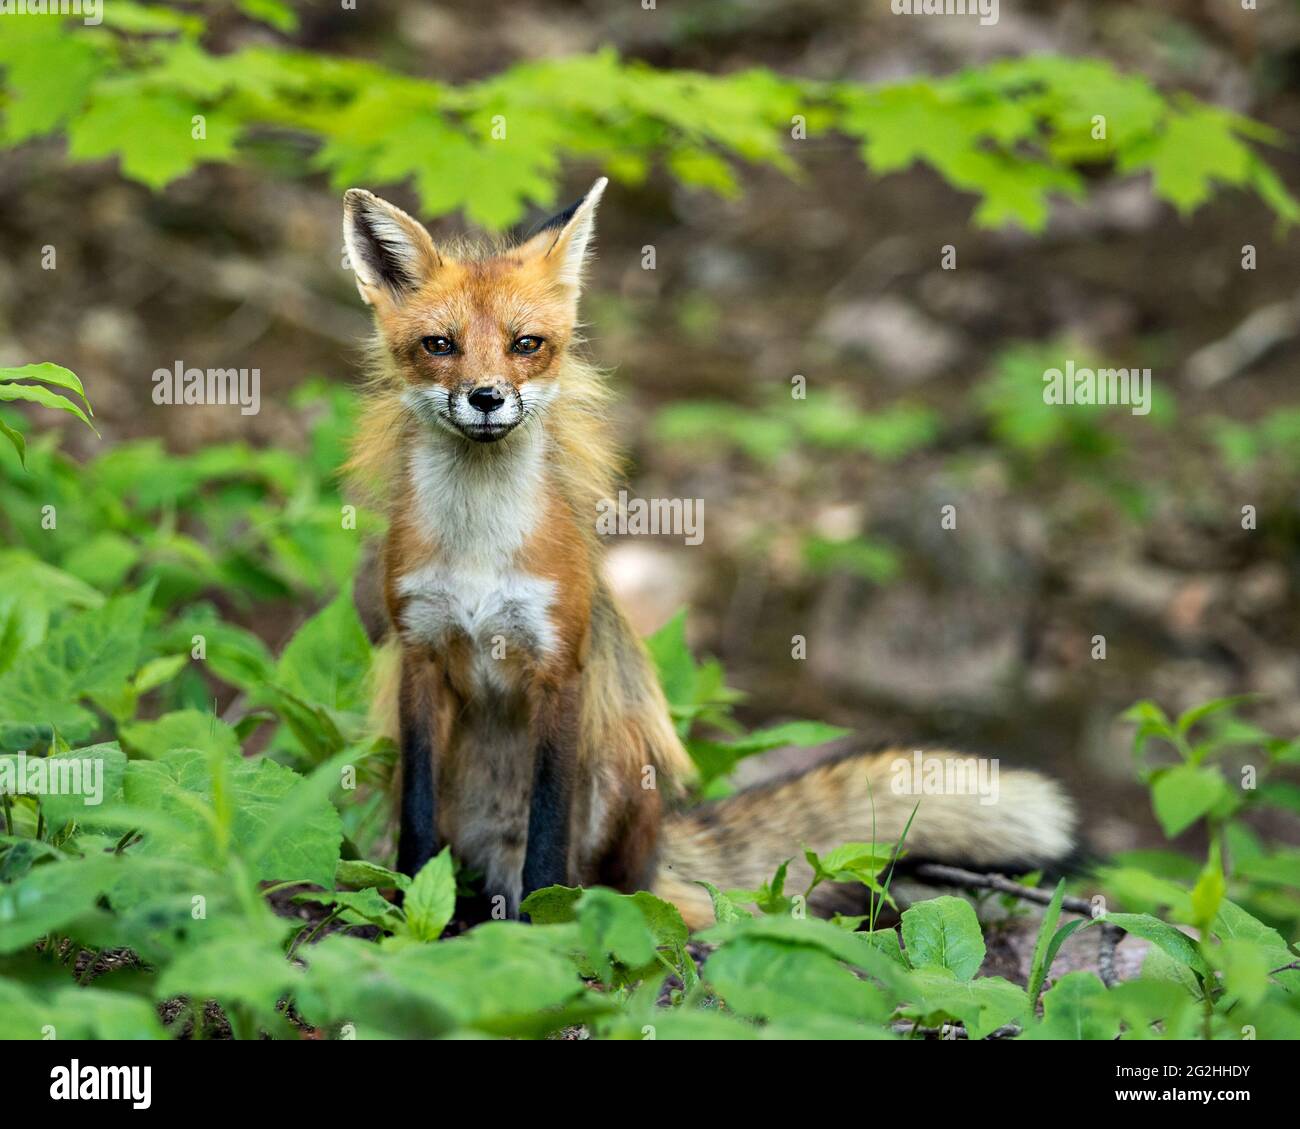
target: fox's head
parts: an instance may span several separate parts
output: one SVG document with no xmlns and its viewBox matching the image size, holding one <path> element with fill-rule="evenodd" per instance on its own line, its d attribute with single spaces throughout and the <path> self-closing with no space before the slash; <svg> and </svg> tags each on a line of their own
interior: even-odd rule
<svg viewBox="0 0 1300 1129">
<path fill-rule="evenodd" d="M 564 358 L 574 335 L 582 271 L 592 236 L 596 206 L 608 181 L 601 177 L 582 199 L 541 226 L 528 240 L 509 250 L 483 257 L 459 257 L 437 246 L 427 230 L 408 214 L 361 188 L 345 194 L 344 240 L 362 298 L 372 307 L 380 334 L 404 385 L 403 402 L 426 423 L 476 443 L 495 443 L 532 418 L 541 417 L 557 395 Z"/>
</svg>

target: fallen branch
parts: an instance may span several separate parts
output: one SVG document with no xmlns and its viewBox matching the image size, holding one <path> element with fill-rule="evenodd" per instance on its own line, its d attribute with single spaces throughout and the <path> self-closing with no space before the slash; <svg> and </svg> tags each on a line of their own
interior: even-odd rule
<svg viewBox="0 0 1300 1129">
<path fill-rule="evenodd" d="M 925 863 L 915 867 L 912 871 L 917 877 L 936 883 L 979 889 L 988 889 L 1007 894 L 1045 906 L 1052 902 L 1053 891 L 1030 887 L 1017 883 L 1000 874 L 976 872 L 946 865 Z M 1092 917 L 1092 905 L 1084 899 L 1066 895 L 1062 901 L 1062 907 L 1083 916 Z"/>
</svg>

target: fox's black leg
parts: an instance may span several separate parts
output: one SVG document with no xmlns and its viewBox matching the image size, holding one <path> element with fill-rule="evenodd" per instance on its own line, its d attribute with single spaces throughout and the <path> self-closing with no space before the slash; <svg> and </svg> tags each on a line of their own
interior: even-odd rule
<svg viewBox="0 0 1300 1129">
<path fill-rule="evenodd" d="M 437 852 L 436 824 L 434 742 L 435 717 L 433 695 L 436 673 L 431 662 L 406 653 L 402 660 L 399 714 L 402 775 L 397 870 L 411 877 Z"/>
<path fill-rule="evenodd" d="M 522 897 L 551 885 L 570 884 L 569 860 L 574 778 L 576 773 L 578 700 L 575 691 L 555 691 L 548 695 L 537 717 L 535 727 L 537 741 L 527 840 L 522 877 Z"/>
</svg>

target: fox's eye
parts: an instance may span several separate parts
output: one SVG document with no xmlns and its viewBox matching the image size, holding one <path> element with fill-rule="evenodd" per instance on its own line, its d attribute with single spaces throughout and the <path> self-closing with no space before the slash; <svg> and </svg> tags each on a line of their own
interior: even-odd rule
<svg viewBox="0 0 1300 1129">
<path fill-rule="evenodd" d="M 455 344 L 450 338 L 443 336 L 430 336 L 422 339 L 422 345 L 430 354 L 440 356 L 451 355 L 455 350 Z"/>
<path fill-rule="evenodd" d="M 522 336 L 515 340 L 512 347 L 512 351 L 521 354 L 531 354 L 537 352 L 544 342 L 543 338 L 536 336 Z"/>
</svg>

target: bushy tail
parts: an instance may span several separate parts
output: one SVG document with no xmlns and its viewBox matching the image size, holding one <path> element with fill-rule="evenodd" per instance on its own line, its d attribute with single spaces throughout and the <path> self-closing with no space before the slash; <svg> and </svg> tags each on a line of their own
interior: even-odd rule
<svg viewBox="0 0 1300 1129">
<path fill-rule="evenodd" d="M 803 892 L 812 878 L 803 856 L 804 845 L 821 853 L 847 842 L 868 842 L 873 841 L 892 847 L 916 810 L 904 844 L 906 863 L 940 862 L 977 869 L 1022 872 L 1062 862 L 1074 851 L 1076 818 L 1072 803 L 1057 783 L 1032 771 L 1002 769 L 997 761 L 956 753 L 891 750 L 830 760 L 796 776 L 753 787 L 734 796 L 670 817 L 663 828 L 654 892 L 677 905 L 692 930 L 713 924 L 712 905 L 700 879 L 723 889 L 753 889 L 770 879 L 783 860 L 791 859 L 785 892 Z M 844 888 L 820 887 L 809 907 L 815 912 L 864 912 L 846 903 Z M 865 890 L 860 886 L 852 894 L 865 902 Z"/>
</svg>

